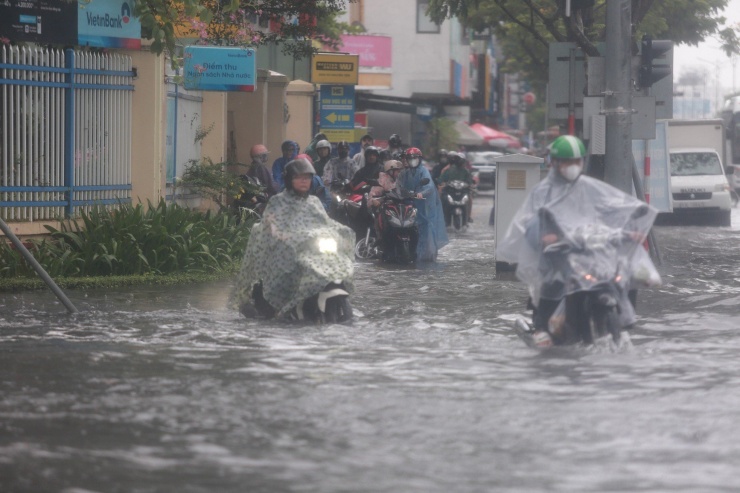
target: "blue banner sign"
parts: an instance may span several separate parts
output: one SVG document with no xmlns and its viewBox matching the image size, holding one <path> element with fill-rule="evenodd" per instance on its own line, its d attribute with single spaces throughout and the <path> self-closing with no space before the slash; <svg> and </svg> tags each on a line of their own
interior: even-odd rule
<svg viewBox="0 0 740 493">
<path fill-rule="evenodd" d="M 184 53 L 184 88 L 191 90 L 255 92 L 256 61 L 255 50 L 233 47 L 187 46 Z"/>
<path fill-rule="evenodd" d="M 330 85 L 322 84 L 320 88 L 320 127 L 323 129 L 354 129 L 355 100 L 355 85 Z"/>
<path fill-rule="evenodd" d="M 104 47 L 128 49 L 139 49 L 141 45 L 141 25 L 138 18 L 132 16 L 135 0 L 93 0 L 89 2 L 80 1 L 78 11 L 78 43 L 82 46 Z"/>
</svg>

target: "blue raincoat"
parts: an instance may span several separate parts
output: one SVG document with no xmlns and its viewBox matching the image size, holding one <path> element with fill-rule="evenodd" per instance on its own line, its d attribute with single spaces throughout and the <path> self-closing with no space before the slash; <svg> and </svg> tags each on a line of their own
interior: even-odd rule
<svg viewBox="0 0 740 493">
<path fill-rule="evenodd" d="M 298 143 L 294 141 L 290 141 L 293 145 L 294 149 L 292 154 L 290 158 L 286 158 L 282 156 L 275 160 L 272 166 L 272 172 L 273 178 L 280 192 L 284 189 L 284 183 L 283 176 L 284 168 L 288 162 L 292 161 L 298 153 L 299 149 Z"/>
<path fill-rule="evenodd" d="M 429 172 L 424 165 L 420 164 L 417 168 L 405 168 L 398 177 L 397 184 L 401 189 L 421 193 L 425 200 L 414 200 L 417 208 L 417 220 L 419 228 L 419 239 L 417 247 L 417 259 L 423 261 L 432 261 L 436 260 L 438 250 L 445 246 L 449 241 L 446 230 L 442 205 L 435 185 Z M 426 178 L 430 181 L 425 185 L 421 185 L 421 181 Z"/>
</svg>

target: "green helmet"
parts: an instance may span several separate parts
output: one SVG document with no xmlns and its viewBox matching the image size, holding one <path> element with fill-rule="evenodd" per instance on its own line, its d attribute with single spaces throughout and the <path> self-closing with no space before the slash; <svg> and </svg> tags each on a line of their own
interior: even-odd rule
<svg viewBox="0 0 740 493">
<path fill-rule="evenodd" d="M 586 150 L 582 141 L 574 136 L 566 135 L 559 137 L 553 141 L 550 147 L 550 155 L 552 159 L 573 159 L 584 158 L 586 154 Z"/>
</svg>

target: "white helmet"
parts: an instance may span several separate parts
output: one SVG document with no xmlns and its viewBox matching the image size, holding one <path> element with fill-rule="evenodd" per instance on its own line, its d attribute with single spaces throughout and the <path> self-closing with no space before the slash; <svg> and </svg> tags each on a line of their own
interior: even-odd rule
<svg viewBox="0 0 740 493">
<path fill-rule="evenodd" d="M 327 148 L 331 150 L 331 143 L 327 140 L 321 140 L 317 142 L 316 147 L 315 145 L 316 150 L 323 148 Z"/>
</svg>

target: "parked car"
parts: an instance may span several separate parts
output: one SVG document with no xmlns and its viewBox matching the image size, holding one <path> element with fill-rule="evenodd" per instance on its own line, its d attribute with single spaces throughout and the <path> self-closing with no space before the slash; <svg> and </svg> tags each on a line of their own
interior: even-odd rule
<svg viewBox="0 0 740 493">
<path fill-rule="evenodd" d="M 468 152 L 467 157 L 479 179 L 478 186 L 479 190 L 492 189 L 495 187 L 496 165 L 495 159 L 503 155 L 505 153 L 493 151 L 482 151 L 480 152 Z"/>
</svg>

